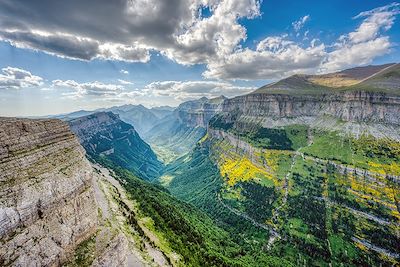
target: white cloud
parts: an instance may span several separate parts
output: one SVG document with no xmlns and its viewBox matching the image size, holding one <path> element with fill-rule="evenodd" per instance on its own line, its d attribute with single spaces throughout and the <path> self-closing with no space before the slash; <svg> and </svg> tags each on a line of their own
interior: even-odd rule
<svg viewBox="0 0 400 267">
<path fill-rule="evenodd" d="M 310 17 L 310 15 L 306 15 L 302 17 L 298 20 L 293 22 L 292 25 L 295 31 L 297 32 L 301 30 L 304 26 L 307 21 L 309 21 Z"/>
<path fill-rule="evenodd" d="M 73 89 L 74 92 L 65 93 L 66 96 L 71 97 L 82 97 L 86 95 L 97 96 L 109 96 L 116 95 L 125 89 L 122 85 L 112 84 L 107 84 L 96 81 L 92 82 L 80 83 L 73 80 L 53 80 L 51 85 L 55 88 L 64 88 Z"/>
<path fill-rule="evenodd" d="M 354 17 L 354 19 L 365 18 L 361 25 L 357 29 L 357 30 L 348 34 L 348 39 L 353 43 L 358 43 L 368 41 L 376 38 L 381 30 L 389 30 L 392 26 L 395 19 L 395 15 L 399 14 L 399 8 L 400 4 L 396 3 L 393 3 L 386 6 L 380 7 L 369 11 L 363 12 Z"/>
<path fill-rule="evenodd" d="M 267 37 L 258 43 L 255 50 L 247 48 L 240 48 L 218 60 L 210 61 L 204 74 L 205 78 L 229 79 L 233 80 L 240 79 L 246 80 L 257 79 L 275 79 L 297 73 L 331 72 L 358 65 L 368 64 L 377 57 L 387 54 L 392 46 L 389 37 L 382 34 L 393 26 L 396 14 L 399 14 L 399 4 L 395 3 L 389 5 L 361 13 L 355 17 L 355 19 L 364 18 L 360 25 L 355 31 L 339 37 L 337 41 L 332 45 L 327 45 L 316 39 L 311 40 L 309 44 L 300 44 L 290 40 L 288 35 Z M 307 21 L 309 17 L 305 16 L 292 25 L 297 29 Z"/>
<path fill-rule="evenodd" d="M 163 81 L 159 82 L 154 82 L 149 84 L 144 88 L 144 92 L 152 95 L 158 97 L 172 97 L 177 100 L 182 101 L 197 99 L 204 96 L 210 98 L 217 97 L 223 95 L 229 97 L 245 94 L 250 92 L 256 89 L 255 87 L 249 87 L 237 86 L 227 82 L 205 81 Z"/>
<path fill-rule="evenodd" d="M 260 0 L 172 0 L 168 1 L 150 0 L 124 0 L 111 2 L 107 0 L 65 1 L 61 7 L 52 0 L 45 0 L 38 3 L 22 0 L 0 1 L 0 39 L 18 47 L 43 51 L 50 54 L 68 58 L 86 60 L 96 59 L 117 60 L 136 62 L 147 62 L 150 58 L 150 51 L 157 51 L 182 64 L 190 64 L 205 63 L 217 55 L 230 53 L 246 36 L 246 29 L 237 21 L 242 18 L 253 18 L 260 15 Z M 199 11 L 202 7 L 208 7 L 211 11 L 211 16 L 203 17 Z"/>
<path fill-rule="evenodd" d="M 400 12 L 400 4 L 394 3 L 386 6 L 380 7 L 369 11 L 363 12 L 354 17 L 354 19 L 363 18 L 364 19 L 358 28 L 353 32 L 340 36 L 338 42 L 334 44 L 334 50 L 329 53 L 320 69 L 320 72 L 330 72 L 356 65 L 361 65 L 371 63 L 374 58 L 389 53 L 392 46 L 388 36 L 381 36 L 382 32 L 389 30 L 393 26 L 395 18 Z"/>
<path fill-rule="evenodd" d="M 262 79 L 277 78 L 299 72 L 329 71 L 370 62 L 375 58 L 389 52 L 392 44 L 384 32 L 392 27 L 396 16 L 399 12 L 399 4 L 395 3 L 360 13 L 353 18 L 363 20 L 355 31 L 345 34 L 333 44 L 326 44 L 313 40 L 311 33 L 304 32 L 304 40 L 310 43 L 299 43 L 289 39 L 288 35 L 267 37 L 260 41 L 255 49 L 241 46 L 247 37 L 246 28 L 240 23 L 244 19 L 251 19 L 261 16 L 260 6 L 261 0 L 171 0 L 167 1 L 151 0 L 130 0 L 112 1 L 106 0 L 64 1 L 61 9 L 56 1 L 48 0 L 38 1 L 8 0 L 0 2 L 0 39 L 18 47 L 37 50 L 61 57 L 84 60 L 98 59 L 137 62 L 148 62 L 152 53 L 164 55 L 182 65 L 205 64 L 207 69 L 203 74 L 205 78 L 226 79 Z M 310 19 L 309 14 L 292 23 L 294 32 L 300 37 L 300 31 Z M 201 8 L 209 8 L 210 16 L 202 16 Z M 358 55 L 360 48 L 364 48 L 362 55 Z M 124 75 L 129 73 L 121 70 Z"/>
<path fill-rule="evenodd" d="M 121 68 L 120 73 L 123 74 L 128 75 L 129 73 L 129 71 L 122 69 Z"/>
<path fill-rule="evenodd" d="M 268 37 L 260 42 L 257 46 L 257 50 L 245 49 L 236 52 L 226 57 L 223 62 L 210 63 L 207 70 L 204 74 L 206 78 L 234 79 L 269 79 L 287 76 L 296 73 L 303 73 L 314 72 L 326 55 L 325 46 L 322 44 L 315 46 L 302 47 L 299 45 L 282 37 Z"/>
<path fill-rule="evenodd" d="M 2 74 L 0 74 L 0 89 L 17 89 L 29 87 L 37 87 L 42 85 L 43 84 L 43 80 L 41 77 L 33 75 L 28 71 L 19 68 L 9 67 L 4 67 L 6 68 L 2 68 Z"/>
<path fill-rule="evenodd" d="M 118 79 L 118 82 L 123 85 L 132 85 L 135 83 L 121 79 Z"/>
<path fill-rule="evenodd" d="M 391 45 L 388 37 L 380 37 L 369 41 L 357 43 L 355 44 L 345 45 L 342 47 L 329 53 L 325 63 L 321 67 L 320 72 L 323 73 L 331 72 L 339 70 L 355 65 L 362 65 L 369 64 L 374 58 L 378 56 L 383 55 L 389 52 Z"/>
</svg>

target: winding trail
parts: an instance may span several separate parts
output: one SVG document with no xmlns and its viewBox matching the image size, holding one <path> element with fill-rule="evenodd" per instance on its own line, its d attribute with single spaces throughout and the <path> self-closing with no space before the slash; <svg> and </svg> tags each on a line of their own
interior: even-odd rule
<svg viewBox="0 0 400 267">
<path fill-rule="evenodd" d="M 369 249 L 382 254 L 388 257 L 396 259 L 400 259 L 400 254 L 398 253 L 393 252 L 375 245 L 364 239 L 361 239 L 356 237 L 352 237 L 352 240 L 368 248 Z"/>
<path fill-rule="evenodd" d="M 295 152 L 289 169 L 285 176 L 284 184 L 283 187 L 284 191 L 284 195 L 282 199 L 282 204 L 279 206 L 273 211 L 273 215 L 272 220 L 274 224 L 277 224 L 280 216 L 280 210 L 286 205 L 288 196 L 289 188 L 289 178 L 292 173 L 293 168 L 296 162 L 298 156 L 301 156 L 303 160 L 305 159 L 304 154 L 299 151 L 304 147 L 299 147 Z M 278 233 L 278 229 L 275 226 L 274 230 L 277 234 L 278 235 L 271 235 L 267 243 L 267 250 L 271 249 L 271 248 L 273 244 L 280 236 Z M 308 130 L 307 133 L 307 146 L 304 146 L 306 147 L 310 147 L 313 143 L 313 138 L 312 134 L 310 130 Z"/>
</svg>

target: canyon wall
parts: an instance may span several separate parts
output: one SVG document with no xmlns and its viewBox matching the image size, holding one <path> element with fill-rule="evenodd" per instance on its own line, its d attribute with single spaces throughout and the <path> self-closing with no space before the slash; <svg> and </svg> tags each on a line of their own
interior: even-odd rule
<svg viewBox="0 0 400 267">
<path fill-rule="evenodd" d="M 92 169 L 85 157 L 84 151 L 66 123 L 58 120 L 36 120 L 5 118 L 0 118 L 0 261 L 0 265 L 27 266 L 57 266 L 66 261 L 74 251 L 77 245 L 95 232 L 97 224 L 97 207 L 91 184 L 92 174 Z"/>
<path fill-rule="evenodd" d="M 237 112 L 241 115 L 251 118 L 257 118 L 261 119 L 268 117 L 277 119 L 284 118 L 331 116 L 344 121 L 382 123 L 387 124 L 400 125 L 400 96 L 396 95 L 389 95 L 384 93 L 368 92 L 363 92 L 346 92 L 330 94 L 289 95 L 285 94 L 277 94 L 255 93 L 237 97 L 232 99 L 225 100 L 222 106 L 222 113 L 228 114 Z"/>
</svg>

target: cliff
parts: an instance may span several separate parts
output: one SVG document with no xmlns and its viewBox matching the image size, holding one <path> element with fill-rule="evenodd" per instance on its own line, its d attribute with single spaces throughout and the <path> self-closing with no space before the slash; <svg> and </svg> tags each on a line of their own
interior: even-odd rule
<svg viewBox="0 0 400 267">
<path fill-rule="evenodd" d="M 0 266 L 7 266 L 165 266 L 169 265 L 162 251 L 154 245 L 154 233 L 143 225 L 136 225 L 136 228 L 127 227 L 128 223 L 136 222 L 140 219 L 136 202 L 129 197 L 125 190 L 108 169 L 92 164 L 86 159 L 84 150 L 75 135 L 71 132 L 67 123 L 57 119 L 42 119 L 38 120 L 7 118 L 0 118 Z M 85 127 L 94 126 L 88 122 Z M 105 116 L 98 119 L 104 120 Z"/>
<path fill-rule="evenodd" d="M 344 121 L 385 123 L 389 124 L 400 125 L 400 96 L 390 95 L 383 93 L 356 91 L 331 94 L 315 95 L 301 95 L 269 94 L 255 93 L 226 100 L 223 104 L 222 113 L 231 113 L 237 111 L 242 115 L 257 118 L 269 117 L 274 119 L 300 117 L 310 117 L 331 116 Z"/>
<path fill-rule="evenodd" d="M 32 120 L 5 118 L 0 118 L 0 238 L 1 242 L 0 255 L 0 265 L 27 266 L 50 266 L 59 265 L 67 260 L 78 244 L 86 239 L 96 231 L 97 219 L 97 208 L 93 192 L 91 188 L 92 168 L 85 158 L 84 151 L 75 137 L 70 131 L 67 124 L 58 120 Z"/>
<path fill-rule="evenodd" d="M 178 106 L 178 107 L 174 112 L 174 116 L 178 118 L 180 122 L 187 126 L 194 127 L 199 126 L 203 128 L 207 128 L 208 123 L 211 118 L 217 113 L 222 110 L 222 105 L 227 98 L 223 96 L 219 96 L 221 97 L 210 99 L 204 97 L 200 99 L 196 100 L 190 101 L 185 102 Z"/>
<path fill-rule="evenodd" d="M 69 121 L 70 128 L 78 137 L 82 145 L 91 157 L 96 157 L 103 156 L 116 163 L 132 171 L 140 177 L 151 180 L 158 175 L 162 168 L 162 163 L 158 161 L 157 157 L 149 145 L 142 140 L 132 125 L 126 123 L 120 120 L 119 116 L 111 112 L 99 112 L 86 116 L 77 118 Z"/>
<path fill-rule="evenodd" d="M 276 128 L 296 124 L 301 124 L 316 128 L 333 131 L 337 131 L 358 136 L 369 134 L 379 138 L 386 137 L 400 141 L 399 129 L 400 125 L 400 92 L 399 88 L 400 76 L 400 64 L 388 64 L 386 65 L 361 67 L 347 70 L 337 73 L 321 75 L 295 75 L 269 85 L 264 86 L 250 94 L 227 99 L 223 102 L 219 116 L 219 121 L 228 124 L 240 132 L 253 127 Z"/>
</svg>

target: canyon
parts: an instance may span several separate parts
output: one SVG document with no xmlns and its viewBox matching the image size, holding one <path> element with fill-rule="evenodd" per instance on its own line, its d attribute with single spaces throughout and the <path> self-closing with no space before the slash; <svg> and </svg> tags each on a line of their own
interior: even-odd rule
<svg viewBox="0 0 400 267">
<path fill-rule="evenodd" d="M 79 116 L 65 114 L 56 119 L 0 118 L 0 265 L 22 266 L 294 266 L 302 264 L 312 266 L 336 266 L 342 264 L 350 266 L 390 266 L 398 264 L 400 238 L 399 234 L 400 206 L 400 96 L 397 85 L 400 73 L 398 63 L 345 70 L 338 73 L 319 75 L 295 75 L 258 89 L 249 94 L 231 98 L 205 98 L 184 102 L 173 111 L 161 110 L 151 127 L 149 123 L 135 126 L 129 116 L 137 107 L 124 106 L 90 112 L 77 112 Z M 141 124 L 139 118 L 146 117 L 150 109 L 139 107 L 141 114 L 134 121 Z"/>
</svg>

